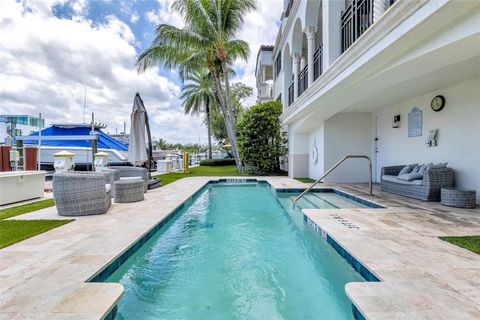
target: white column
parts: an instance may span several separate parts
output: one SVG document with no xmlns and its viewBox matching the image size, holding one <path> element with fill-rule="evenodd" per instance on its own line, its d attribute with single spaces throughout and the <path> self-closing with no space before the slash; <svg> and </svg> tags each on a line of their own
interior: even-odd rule
<svg viewBox="0 0 480 320">
<path fill-rule="evenodd" d="M 301 56 L 300 61 L 300 69 L 298 70 L 302 71 L 305 67 L 306 65 L 306 61 L 304 56 Z"/>
<path fill-rule="evenodd" d="M 388 7 L 387 0 L 374 0 L 373 3 L 373 21 L 374 23 L 377 22 L 387 9 Z"/>
<path fill-rule="evenodd" d="M 315 43 L 315 39 L 316 27 L 308 26 L 305 28 L 305 32 L 307 39 L 307 47 L 308 53 L 307 51 L 308 69 L 308 87 L 309 87 L 313 84 L 314 78 L 314 59 Z"/>
<path fill-rule="evenodd" d="M 323 56 L 322 54 L 323 62 L 323 71 L 325 72 L 328 68 L 341 54 L 341 13 L 345 8 L 345 1 L 322 1 L 322 28 Z"/>
<path fill-rule="evenodd" d="M 292 54 L 293 64 L 293 70 L 294 80 L 293 78 L 294 84 L 294 98 L 295 100 L 298 96 L 298 78 L 300 63 L 300 54 L 298 53 L 294 53 Z"/>
</svg>

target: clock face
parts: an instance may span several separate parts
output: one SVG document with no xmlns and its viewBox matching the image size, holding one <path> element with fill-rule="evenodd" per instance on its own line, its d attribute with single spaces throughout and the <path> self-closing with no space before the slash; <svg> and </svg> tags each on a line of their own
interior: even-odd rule
<svg viewBox="0 0 480 320">
<path fill-rule="evenodd" d="M 432 109 L 437 112 L 443 109 L 445 105 L 445 99 L 443 96 L 439 95 L 440 96 L 437 96 L 432 99 L 431 106 Z"/>
</svg>

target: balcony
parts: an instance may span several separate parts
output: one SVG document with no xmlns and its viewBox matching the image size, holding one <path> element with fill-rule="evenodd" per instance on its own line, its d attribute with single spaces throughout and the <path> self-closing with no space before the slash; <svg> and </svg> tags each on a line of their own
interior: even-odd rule
<svg viewBox="0 0 480 320">
<path fill-rule="evenodd" d="M 314 53 L 314 81 L 323 73 L 322 60 L 322 53 L 323 47 L 321 44 L 316 50 Z"/>
<path fill-rule="evenodd" d="M 272 100 L 273 96 L 273 88 L 272 84 L 266 83 L 262 83 L 258 89 L 258 91 L 257 100 L 261 102 L 264 101 L 268 101 Z"/>
<path fill-rule="evenodd" d="M 300 72 L 298 76 L 298 96 L 300 96 L 308 87 L 308 65 L 306 65 Z"/>
<path fill-rule="evenodd" d="M 346 50 L 369 28 L 373 23 L 373 0 L 354 0 L 341 15 L 341 22 L 342 44 L 342 53 Z"/>
<path fill-rule="evenodd" d="M 294 101 L 294 83 L 292 82 L 288 89 L 288 106 L 290 106 Z"/>
</svg>

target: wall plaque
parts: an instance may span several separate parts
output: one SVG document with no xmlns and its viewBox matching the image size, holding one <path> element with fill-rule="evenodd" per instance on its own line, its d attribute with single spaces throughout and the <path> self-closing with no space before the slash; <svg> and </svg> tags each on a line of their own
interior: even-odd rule
<svg viewBox="0 0 480 320">
<path fill-rule="evenodd" d="M 422 112 L 419 108 L 415 107 L 408 113 L 408 137 L 415 137 L 422 136 Z"/>
</svg>

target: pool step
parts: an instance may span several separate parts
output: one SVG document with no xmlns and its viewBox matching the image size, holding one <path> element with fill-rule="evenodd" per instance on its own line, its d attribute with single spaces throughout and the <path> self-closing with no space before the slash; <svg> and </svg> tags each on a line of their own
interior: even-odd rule
<svg viewBox="0 0 480 320">
<path fill-rule="evenodd" d="M 339 195 L 333 192 L 324 192 L 320 193 L 312 193 L 313 196 L 319 197 L 335 206 L 335 207 L 340 208 L 348 209 L 353 208 L 368 208 L 368 207 L 360 203 Z"/>
</svg>

